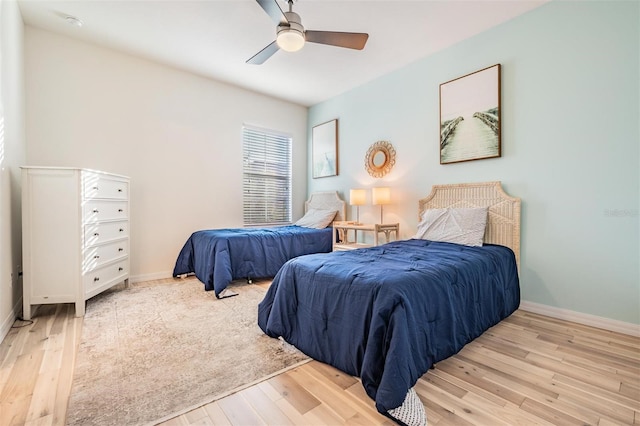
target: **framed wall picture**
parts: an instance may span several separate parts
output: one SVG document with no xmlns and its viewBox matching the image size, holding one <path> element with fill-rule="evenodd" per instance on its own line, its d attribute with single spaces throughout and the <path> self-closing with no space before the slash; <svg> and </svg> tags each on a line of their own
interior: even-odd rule
<svg viewBox="0 0 640 426">
<path fill-rule="evenodd" d="M 337 153 L 338 143 L 338 120 L 335 119 L 330 121 L 314 126 L 312 130 L 312 170 L 313 178 L 329 177 L 338 175 L 338 157 Z"/>
<path fill-rule="evenodd" d="M 500 63 L 492 66 L 441 84 L 440 89 L 440 164 L 444 164 L 497 157 L 501 157 L 501 122 L 500 105 L 501 91 L 500 84 L 501 68 Z"/>
</svg>

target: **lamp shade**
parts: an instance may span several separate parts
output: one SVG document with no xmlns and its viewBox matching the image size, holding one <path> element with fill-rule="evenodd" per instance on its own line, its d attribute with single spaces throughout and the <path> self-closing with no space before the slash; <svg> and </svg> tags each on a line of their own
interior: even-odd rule
<svg viewBox="0 0 640 426">
<path fill-rule="evenodd" d="M 289 52 L 294 52 L 299 50 L 303 47 L 305 43 L 305 39 L 304 34 L 296 29 L 292 28 L 285 28 L 278 31 L 276 41 L 278 46 L 282 49 Z"/>
<path fill-rule="evenodd" d="M 351 189 L 350 192 L 350 205 L 360 206 L 361 205 L 365 205 L 366 201 L 366 190 L 364 189 Z"/>
<path fill-rule="evenodd" d="M 385 205 L 390 204 L 391 200 L 390 189 L 389 187 L 373 187 L 372 190 L 372 205 Z"/>
</svg>

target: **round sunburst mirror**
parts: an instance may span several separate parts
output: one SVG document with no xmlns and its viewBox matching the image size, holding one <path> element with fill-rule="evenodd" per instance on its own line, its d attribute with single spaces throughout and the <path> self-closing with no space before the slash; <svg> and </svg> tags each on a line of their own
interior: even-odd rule
<svg viewBox="0 0 640 426">
<path fill-rule="evenodd" d="M 387 141 L 378 141 L 370 146 L 365 156 L 365 167 L 367 171 L 371 176 L 379 178 L 384 176 L 391 171 L 396 161 L 396 153 L 394 147 Z"/>
</svg>

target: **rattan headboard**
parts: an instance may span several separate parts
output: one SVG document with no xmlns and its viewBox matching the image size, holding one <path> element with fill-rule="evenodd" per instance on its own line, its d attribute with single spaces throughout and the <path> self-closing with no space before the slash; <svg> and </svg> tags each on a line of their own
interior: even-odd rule
<svg viewBox="0 0 640 426">
<path fill-rule="evenodd" d="M 342 221 L 346 220 L 346 205 L 345 201 L 341 199 L 336 191 L 328 191 L 324 192 L 316 192 L 311 194 L 309 198 L 305 203 L 305 213 L 311 208 L 327 210 L 337 210 L 338 212 L 334 220 L 337 221 Z"/>
<path fill-rule="evenodd" d="M 485 243 L 497 244 L 509 247 L 514 251 L 518 267 L 520 263 L 520 229 L 521 199 L 509 196 L 503 189 L 500 181 L 492 182 L 433 185 L 431 194 L 425 198 L 419 200 L 419 221 L 425 209 L 439 208 L 488 207 L 488 216 L 484 239 Z"/>
</svg>

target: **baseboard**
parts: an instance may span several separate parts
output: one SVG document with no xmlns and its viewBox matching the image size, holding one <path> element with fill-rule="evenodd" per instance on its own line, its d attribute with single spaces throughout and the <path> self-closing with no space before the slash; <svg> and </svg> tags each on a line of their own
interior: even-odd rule
<svg viewBox="0 0 640 426">
<path fill-rule="evenodd" d="M 133 283 L 148 281 L 168 278 L 172 278 L 172 271 L 163 271 L 161 272 L 153 273 L 149 274 L 131 275 L 129 278 L 130 282 Z"/>
<path fill-rule="evenodd" d="M 636 337 L 640 337 L 640 324 L 635 324 L 577 312 L 521 300 L 520 309 L 554 318 L 573 322 L 606 330 L 630 335 Z"/>
<path fill-rule="evenodd" d="M 0 342 L 2 342 L 11 329 L 11 327 L 15 321 L 16 316 L 14 310 L 10 310 L 8 317 L 3 320 L 1 325 L 0 326 Z"/>
<path fill-rule="evenodd" d="M 9 315 L 4 319 L 0 325 L 0 342 L 2 342 L 11 329 L 16 319 L 20 315 L 18 315 L 21 311 L 22 302 L 22 298 L 20 298 L 9 313 Z"/>
</svg>

